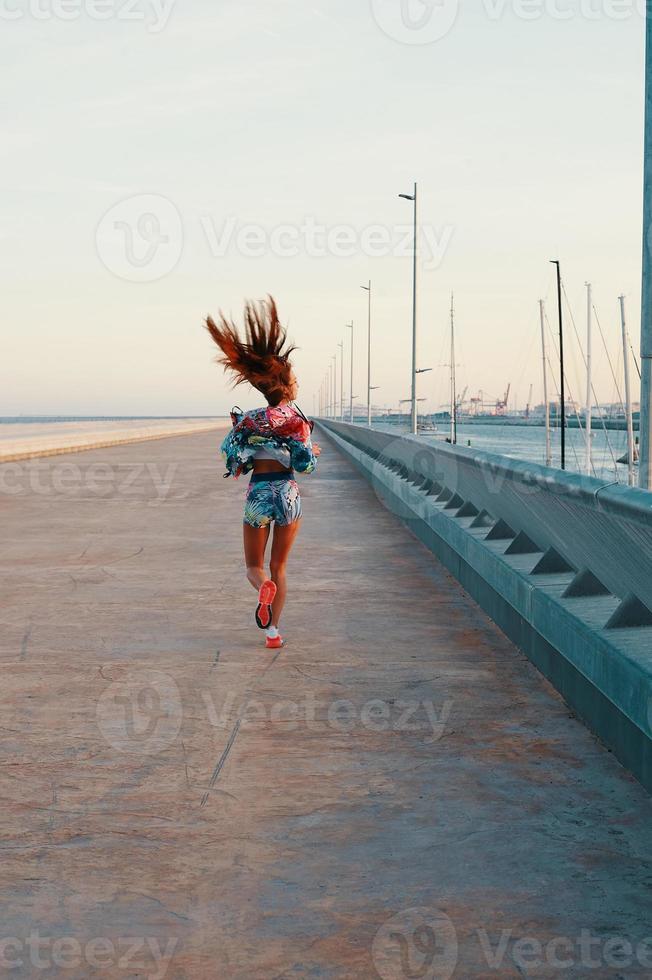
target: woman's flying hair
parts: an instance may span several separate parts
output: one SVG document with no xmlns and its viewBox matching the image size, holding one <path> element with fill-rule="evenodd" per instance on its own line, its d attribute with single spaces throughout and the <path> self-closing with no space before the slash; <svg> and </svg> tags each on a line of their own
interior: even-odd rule
<svg viewBox="0 0 652 980">
<path fill-rule="evenodd" d="M 221 352 L 216 361 L 235 376 L 235 386 L 247 382 L 262 393 L 271 406 L 276 406 L 282 401 L 290 398 L 292 393 L 292 368 L 289 357 L 296 348 L 288 344 L 286 331 L 279 321 L 276 303 L 270 295 L 267 299 L 256 303 L 247 300 L 244 310 L 245 338 L 241 339 L 237 325 L 220 311 L 218 325 L 209 315 L 204 324 Z"/>
</svg>

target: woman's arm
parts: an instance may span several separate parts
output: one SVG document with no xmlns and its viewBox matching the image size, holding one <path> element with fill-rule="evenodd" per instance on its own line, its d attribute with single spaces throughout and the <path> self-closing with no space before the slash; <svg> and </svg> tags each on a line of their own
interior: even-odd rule
<svg viewBox="0 0 652 980">
<path fill-rule="evenodd" d="M 306 441 L 301 441 L 294 439 L 288 439 L 287 444 L 290 451 L 292 468 L 299 473 L 311 474 L 316 468 L 317 460 L 320 450 L 318 446 L 313 446 L 309 436 Z"/>
</svg>

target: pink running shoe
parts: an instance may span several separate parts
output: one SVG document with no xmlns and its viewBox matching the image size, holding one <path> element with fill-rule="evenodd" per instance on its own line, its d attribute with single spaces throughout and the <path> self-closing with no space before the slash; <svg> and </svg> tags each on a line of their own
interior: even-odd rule
<svg viewBox="0 0 652 980">
<path fill-rule="evenodd" d="M 283 638 L 280 634 L 274 638 L 266 637 L 266 648 L 271 649 L 278 649 L 282 648 L 286 644 Z"/>
<path fill-rule="evenodd" d="M 273 581 L 267 579 L 259 589 L 258 604 L 255 615 L 256 623 L 260 629 L 266 629 L 271 625 L 272 617 L 272 610 L 271 606 L 276 595 L 277 587 Z"/>
</svg>

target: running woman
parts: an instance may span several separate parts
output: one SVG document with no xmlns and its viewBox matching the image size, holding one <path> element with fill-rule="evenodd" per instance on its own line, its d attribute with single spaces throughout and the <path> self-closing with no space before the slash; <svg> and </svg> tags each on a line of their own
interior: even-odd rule
<svg viewBox="0 0 652 980">
<path fill-rule="evenodd" d="M 247 578 L 259 595 L 255 616 L 257 625 L 266 632 L 266 647 L 276 649 L 285 645 L 278 628 L 287 593 L 286 569 L 289 555 L 301 523 L 301 499 L 294 472 L 313 473 L 321 449 L 311 442 L 312 425 L 293 403 L 297 396 L 298 384 L 289 359 L 295 348 L 288 344 L 286 331 L 279 321 L 276 304 L 271 296 L 257 304 L 246 302 L 244 311 L 245 331 L 242 340 L 236 325 L 220 313 L 218 324 L 209 316 L 204 323 L 220 352 L 216 361 L 235 377 L 235 386 L 247 382 L 265 397 L 268 406 L 245 412 L 235 408 L 231 414 L 233 427 L 220 447 L 229 477 L 253 472 L 244 505 L 244 552 Z M 270 576 L 265 574 L 265 553 L 272 523 L 274 525 L 270 561 Z"/>
</svg>

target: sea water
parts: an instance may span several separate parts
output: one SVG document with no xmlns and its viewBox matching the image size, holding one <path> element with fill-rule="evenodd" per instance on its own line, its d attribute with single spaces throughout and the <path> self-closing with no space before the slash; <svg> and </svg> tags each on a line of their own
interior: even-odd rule
<svg viewBox="0 0 652 980">
<path fill-rule="evenodd" d="M 508 424 L 463 424 L 458 425 L 458 445 L 480 450 L 545 465 L 545 427 Z M 597 420 L 592 435 L 592 475 L 606 481 L 617 481 L 627 484 L 627 466 L 616 462 L 627 452 L 627 433 L 622 430 L 603 430 Z M 586 472 L 586 434 L 579 429 L 567 429 L 566 434 L 566 469 L 572 472 Z M 552 467 L 561 468 L 561 431 L 555 428 L 551 433 L 552 453 Z M 420 438 L 426 442 L 435 443 L 446 441 L 451 429 L 445 424 L 439 426 L 438 431 L 420 434 Z M 407 432 L 406 426 L 377 423 L 373 427 L 397 434 Z"/>
</svg>

